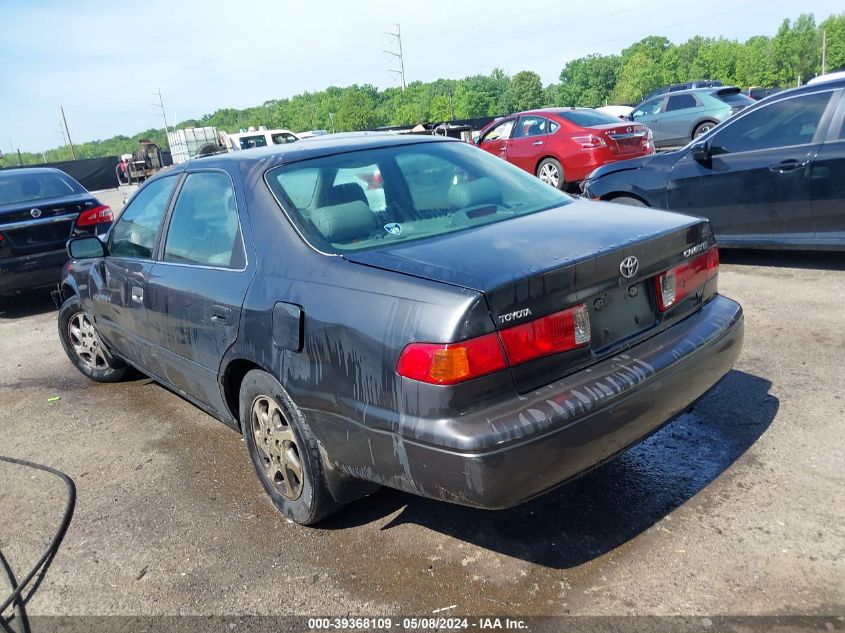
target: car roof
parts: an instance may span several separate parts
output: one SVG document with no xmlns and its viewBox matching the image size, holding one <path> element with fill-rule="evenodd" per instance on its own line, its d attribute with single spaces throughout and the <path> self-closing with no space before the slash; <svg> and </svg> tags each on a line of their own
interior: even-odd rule
<svg viewBox="0 0 845 633">
<path fill-rule="evenodd" d="M 177 171 L 196 168 L 219 167 L 235 164 L 247 166 L 259 163 L 266 163 L 267 168 L 304 160 L 363 150 L 431 142 L 463 142 L 459 140 L 441 136 L 413 135 L 407 134 L 403 135 L 383 133 L 359 132 L 357 133 L 344 133 L 315 136 L 292 143 L 238 151 L 192 159 L 175 167 Z"/>
<path fill-rule="evenodd" d="M 833 77 L 828 79 L 806 84 L 802 86 L 783 90 L 769 96 L 761 101 L 770 102 L 783 98 L 799 94 L 810 93 L 825 90 L 837 89 L 845 87 L 845 77 Z"/>
<path fill-rule="evenodd" d="M 9 176 L 16 174 L 58 174 L 66 176 L 65 172 L 53 167 L 9 167 L 11 168 L 0 169 L 0 177 Z"/>
</svg>

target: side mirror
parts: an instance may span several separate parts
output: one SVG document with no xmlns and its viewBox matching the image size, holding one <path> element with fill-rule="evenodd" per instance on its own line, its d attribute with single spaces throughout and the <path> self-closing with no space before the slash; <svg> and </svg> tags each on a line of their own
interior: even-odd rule
<svg viewBox="0 0 845 633">
<path fill-rule="evenodd" d="M 703 141 L 693 145 L 690 152 L 693 159 L 698 162 L 708 162 L 711 158 L 711 153 L 708 141 Z"/>
<path fill-rule="evenodd" d="M 91 236 L 72 238 L 67 242 L 66 249 L 69 258 L 73 260 L 97 258 L 106 256 L 106 248 L 102 241 L 97 237 Z"/>
</svg>

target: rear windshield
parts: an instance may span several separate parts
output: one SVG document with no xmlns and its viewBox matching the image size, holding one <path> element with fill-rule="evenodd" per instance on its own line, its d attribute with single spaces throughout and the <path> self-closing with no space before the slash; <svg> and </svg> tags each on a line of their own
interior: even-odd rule
<svg viewBox="0 0 845 633">
<path fill-rule="evenodd" d="M 6 173 L 0 174 L 0 204 L 10 204 L 35 201 L 77 194 L 86 192 L 81 186 L 67 175 L 47 172 L 34 173 L 23 170 L 10 170 Z"/>
<path fill-rule="evenodd" d="M 610 123 L 617 124 L 620 122 L 619 118 L 613 116 L 605 113 L 593 110 L 575 110 L 571 111 L 563 111 L 558 113 L 559 116 L 581 127 L 590 127 L 608 124 Z"/>
<path fill-rule="evenodd" d="M 716 94 L 717 98 L 726 103 L 732 106 L 747 106 L 755 103 L 755 101 L 746 95 L 739 92 L 734 93 L 722 94 Z"/>
<path fill-rule="evenodd" d="M 267 171 L 266 180 L 274 194 L 306 240 L 320 251 L 337 254 L 422 239 L 501 221 L 567 204 L 573 199 L 516 167 L 473 146 L 459 142 L 429 142 L 366 150 L 307 160 Z"/>
</svg>

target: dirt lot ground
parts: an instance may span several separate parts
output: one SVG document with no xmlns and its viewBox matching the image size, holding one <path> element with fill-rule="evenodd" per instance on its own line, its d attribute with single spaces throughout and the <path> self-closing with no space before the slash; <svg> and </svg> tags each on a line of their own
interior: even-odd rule
<svg viewBox="0 0 845 633">
<path fill-rule="evenodd" d="M 29 607 L 30 614 L 425 614 L 450 606 L 443 614 L 845 614 L 845 461 L 842 448 L 845 411 L 845 258 L 840 256 L 724 254 L 720 290 L 743 303 L 747 318 L 745 348 L 735 370 L 696 407 L 644 443 L 577 481 L 521 507 L 503 512 L 472 511 L 385 489 L 358 503 L 317 530 L 290 524 L 272 508 L 252 471 L 239 435 L 148 379 L 107 386 L 89 382 L 70 365 L 57 340 L 54 309 L 46 293 L 31 294 L 0 304 L 0 453 L 50 464 L 68 473 L 78 485 L 77 512 L 57 559 Z M 20 575 L 37 559 L 61 514 L 64 492 L 59 481 L 0 463 L 0 549 Z"/>
</svg>

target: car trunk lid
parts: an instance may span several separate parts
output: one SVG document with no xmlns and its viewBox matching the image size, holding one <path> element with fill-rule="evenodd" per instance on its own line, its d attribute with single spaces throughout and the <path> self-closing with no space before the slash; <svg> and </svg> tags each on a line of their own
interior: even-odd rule
<svg viewBox="0 0 845 633">
<path fill-rule="evenodd" d="M 623 122 L 619 124 L 615 123 L 594 126 L 590 128 L 597 135 L 603 138 L 612 152 L 621 156 L 638 155 L 652 150 L 651 137 L 648 129 L 645 125 L 629 122 Z"/>
<path fill-rule="evenodd" d="M 589 311 L 592 340 L 587 347 L 511 367 L 518 390 L 523 391 L 557 379 L 575 368 L 615 352 L 622 345 L 655 329 L 660 323 L 654 287 L 654 277 L 686 259 L 691 248 L 712 240 L 707 220 L 666 212 L 579 200 L 566 206 L 429 239 L 343 255 L 350 261 L 471 289 L 484 293 L 495 327 L 502 330 L 584 303 Z M 627 257 L 637 257 L 637 268 L 630 278 L 623 277 L 619 267 Z"/>
<path fill-rule="evenodd" d="M 84 211 L 97 206 L 98 202 L 88 194 L 79 195 L 50 200 L 42 200 L 4 205 L 0 205 L 0 232 L 6 247 L 0 250 L 0 257 L 15 257 L 32 255 L 62 249 L 72 234 L 76 218 Z"/>
</svg>

